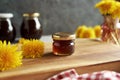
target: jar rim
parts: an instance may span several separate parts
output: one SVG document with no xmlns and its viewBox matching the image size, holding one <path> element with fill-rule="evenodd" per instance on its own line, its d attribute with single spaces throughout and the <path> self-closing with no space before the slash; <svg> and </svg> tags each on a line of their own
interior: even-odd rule
<svg viewBox="0 0 120 80">
<path fill-rule="evenodd" d="M 41 14 L 36 12 L 34 13 L 24 13 L 23 16 L 26 17 L 39 17 L 40 15 Z"/>
<path fill-rule="evenodd" d="M 66 32 L 56 32 L 58 33 L 54 33 L 52 36 L 53 39 L 56 40 L 74 40 L 75 38 L 75 34 Z"/>
<path fill-rule="evenodd" d="M 12 18 L 13 16 L 13 14 L 11 13 L 0 13 L 0 18 Z"/>
</svg>

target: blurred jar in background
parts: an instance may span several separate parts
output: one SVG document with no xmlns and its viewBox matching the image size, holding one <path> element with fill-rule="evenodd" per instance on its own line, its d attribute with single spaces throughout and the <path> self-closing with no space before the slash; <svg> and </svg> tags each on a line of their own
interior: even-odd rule
<svg viewBox="0 0 120 80">
<path fill-rule="evenodd" d="M 20 31 L 21 35 L 22 38 L 31 39 L 40 39 L 42 34 L 42 29 L 39 19 L 38 19 L 40 15 L 39 13 L 24 13 L 23 16 L 23 22 L 22 22 Z"/>
<path fill-rule="evenodd" d="M 8 43 L 8 41 L 13 42 L 16 36 L 16 32 L 15 28 L 12 23 L 11 19 L 13 16 L 13 14 L 11 13 L 0 13 L 0 40 L 4 41 L 5 39 Z"/>
</svg>

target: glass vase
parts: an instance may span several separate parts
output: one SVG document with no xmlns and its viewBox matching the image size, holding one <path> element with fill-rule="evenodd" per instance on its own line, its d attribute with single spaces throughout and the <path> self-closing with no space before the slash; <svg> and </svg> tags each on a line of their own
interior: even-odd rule
<svg viewBox="0 0 120 80">
<path fill-rule="evenodd" d="M 113 17 L 110 15 L 103 15 L 104 19 L 104 21 L 102 25 L 102 33 L 101 40 L 105 42 L 112 43 L 119 45 L 120 45 L 120 21 L 119 23 L 120 20 L 118 19 L 111 18 Z"/>
</svg>

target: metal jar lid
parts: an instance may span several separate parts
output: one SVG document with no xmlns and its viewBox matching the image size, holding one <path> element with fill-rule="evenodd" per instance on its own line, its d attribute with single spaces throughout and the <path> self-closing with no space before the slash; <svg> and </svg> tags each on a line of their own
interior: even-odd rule
<svg viewBox="0 0 120 80">
<path fill-rule="evenodd" d="M 13 14 L 11 13 L 0 13 L 0 18 L 12 18 L 13 16 Z"/>
<path fill-rule="evenodd" d="M 63 32 L 58 32 L 54 34 L 53 33 L 52 38 L 55 40 L 74 40 L 75 38 L 75 34 Z"/>
<path fill-rule="evenodd" d="M 25 13 L 24 12 L 23 17 L 39 17 L 40 15 L 40 13 L 36 13 L 38 12 L 34 13 Z"/>
</svg>

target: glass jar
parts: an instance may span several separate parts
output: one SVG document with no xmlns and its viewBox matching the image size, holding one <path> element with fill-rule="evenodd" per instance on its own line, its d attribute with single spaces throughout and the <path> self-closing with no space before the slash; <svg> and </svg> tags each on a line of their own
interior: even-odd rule
<svg viewBox="0 0 120 80">
<path fill-rule="evenodd" d="M 24 13 L 23 16 L 23 20 L 20 31 L 21 35 L 21 37 L 28 39 L 40 39 L 42 34 L 42 28 L 40 22 L 38 18 L 40 14 L 38 13 Z"/>
<path fill-rule="evenodd" d="M 52 35 L 53 41 L 53 53 L 56 55 L 72 55 L 70 54 L 74 53 L 75 45 L 75 41 L 74 43 L 75 39 L 75 34 L 66 33 L 62 32 L 57 32 L 59 33 L 56 33 Z"/>
<path fill-rule="evenodd" d="M 116 44 L 120 46 L 120 24 L 119 19 L 113 19 L 111 15 L 104 15 L 104 23 L 102 25 L 102 38 L 101 36 L 102 41 L 109 42 L 107 43 L 112 43 Z"/>
<path fill-rule="evenodd" d="M 13 14 L 11 13 L 0 13 L 0 40 L 4 41 L 5 39 L 8 43 L 8 41 L 13 42 L 16 36 L 16 32 L 15 28 L 12 23 L 11 20 L 11 19 L 13 16 Z"/>
</svg>

